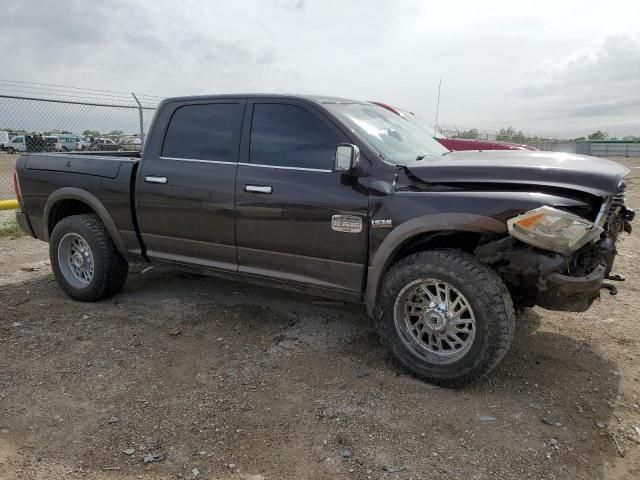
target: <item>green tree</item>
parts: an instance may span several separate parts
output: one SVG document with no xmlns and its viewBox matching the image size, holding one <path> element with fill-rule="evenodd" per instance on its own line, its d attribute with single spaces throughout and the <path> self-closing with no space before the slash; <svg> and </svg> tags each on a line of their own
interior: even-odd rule
<svg viewBox="0 0 640 480">
<path fill-rule="evenodd" d="M 604 140 L 608 138 L 608 134 L 599 130 L 598 131 L 591 133 L 588 137 L 589 140 Z"/>
<path fill-rule="evenodd" d="M 521 131 L 517 131 L 512 138 L 512 141 L 518 143 L 524 143 L 527 139 L 525 134 Z"/>
<path fill-rule="evenodd" d="M 72 132 L 64 130 L 54 129 L 50 131 L 48 131 L 42 132 L 42 134 L 47 136 L 52 135 L 57 135 L 72 134 Z"/>
<path fill-rule="evenodd" d="M 121 136 L 125 133 L 121 130 L 113 130 L 108 133 L 107 132 L 107 136 Z"/>
<path fill-rule="evenodd" d="M 505 128 L 501 128 L 498 133 L 496 139 L 502 141 L 510 141 L 516 136 L 516 132 L 514 128 L 512 127 L 509 127 Z"/>
<path fill-rule="evenodd" d="M 100 137 L 101 135 L 100 131 L 92 130 L 87 129 L 82 132 L 83 136 L 88 137 Z"/>
<path fill-rule="evenodd" d="M 479 131 L 475 128 L 470 128 L 472 129 L 461 131 L 457 136 L 458 138 L 471 139 L 478 139 L 479 135 Z"/>
</svg>

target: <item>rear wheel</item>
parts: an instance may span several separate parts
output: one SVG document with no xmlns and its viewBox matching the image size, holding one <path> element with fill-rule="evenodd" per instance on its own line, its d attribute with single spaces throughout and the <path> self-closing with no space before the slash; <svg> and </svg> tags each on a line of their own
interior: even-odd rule
<svg viewBox="0 0 640 480">
<path fill-rule="evenodd" d="M 84 214 L 66 217 L 59 221 L 54 228 L 50 240 L 50 256 L 53 272 L 61 288 L 73 299 L 83 301 L 96 301 L 114 295 L 121 290 L 126 280 L 128 271 L 128 264 L 116 249 L 110 236 L 98 217 L 92 214 Z"/>
<path fill-rule="evenodd" d="M 497 365 L 506 353 L 513 338 L 515 319 L 511 298 L 504 284 L 495 272 L 479 262 L 471 255 L 463 252 L 442 250 L 423 252 L 406 257 L 392 267 L 386 275 L 381 298 L 382 315 L 377 323 L 381 339 L 401 366 L 414 375 L 429 382 L 451 387 L 463 386 L 481 378 Z"/>
</svg>

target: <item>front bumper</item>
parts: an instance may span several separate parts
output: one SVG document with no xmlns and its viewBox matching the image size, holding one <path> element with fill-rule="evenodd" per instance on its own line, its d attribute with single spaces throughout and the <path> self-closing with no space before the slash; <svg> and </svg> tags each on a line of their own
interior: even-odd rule
<svg viewBox="0 0 640 480">
<path fill-rule="evenodd" d="M 525 244 L 510 237 L 505 238 L 479 247 L 474 252 L 483 263 L 491 264 L 507 285 L 512 296 L 515 305 L 519 307 L 531 307 L 537 305 L 551 310 L 581 312 L 587 310 L 595 299 L 599 298 L 603 283 L 613 263 L 616 253 L 614 240 L 606 237 L 596 244 L 584 248 L 593 250 L 598 259 L 590 272 L 583 274 L 568 273 L 567 268 L 571 259 L 556 253 L 545 251 Z"/>
<path fill-rule="evenodd" d="M 601 289 L 606 275 L 607 266 L 599 265 L 588 275 L 579 277 L 566 275 L 559 273 L 552 273 L 547 276 L 540 279 L 538 292 L 536 296 L 536 303 L 542 307 L 551 310 L 568 311 L 577 312 L 586 311 L 591 305 L 595 299 L 599 298 Z"/>
</svg>

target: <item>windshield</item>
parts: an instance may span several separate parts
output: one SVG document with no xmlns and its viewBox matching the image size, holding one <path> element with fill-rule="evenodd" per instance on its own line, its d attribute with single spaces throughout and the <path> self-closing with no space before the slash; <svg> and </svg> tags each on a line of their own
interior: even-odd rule
<svg viewBox="0 0 640 480">
<path fill-rule="evenodd" d="M 323 105 L 348 125 L 378 152 L 388 162 L 399 165 L 403 165 L 431 157 L 438 157 L 450 151 L 433 138 L 427 130 L 382 107 L 372 104 L 343 104 L 338 103 Z"/>
<path fill-rule="evenodd" d="M 425 131 L 428 135 L 434 138 L 447 138 L 440 133 L 434 128 L 432 127 L 418 115 L 412 113 L 408 113 L 403 115 L 404 118 L 418 128 Z"/>
</svg>

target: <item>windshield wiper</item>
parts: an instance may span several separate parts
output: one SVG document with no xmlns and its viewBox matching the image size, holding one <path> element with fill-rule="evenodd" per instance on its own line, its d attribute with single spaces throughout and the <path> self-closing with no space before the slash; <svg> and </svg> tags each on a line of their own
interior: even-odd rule
<svg viewBox="0 0 640 480">
<path fill-rule="evenodd" d="M 440 157 L 441 156 L 433 153 L 425 153 L 417 156 L 415 160 L 418 161 L 422 160 L 427 157 L 436 158 Z"/>
</svg>

